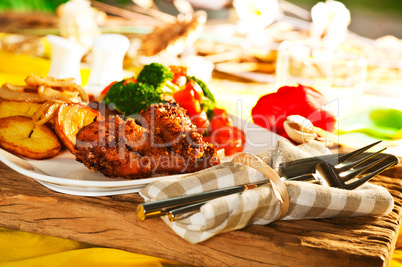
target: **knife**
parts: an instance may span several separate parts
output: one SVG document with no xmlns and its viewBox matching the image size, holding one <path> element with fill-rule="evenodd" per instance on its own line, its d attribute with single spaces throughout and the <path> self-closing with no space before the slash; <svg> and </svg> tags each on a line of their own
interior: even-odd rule
<svg viewBox="0 0 402 267">
<path fill-rule="evenodd" d="M 241 185 L 220 189 L 199 193 L 183 196 L 145 203 L 138 205 L 137 210 L 137 215 L 140 220 L 144 220 L 150 218 L 157 217 L 169 214 L 173 210 L 174 215 L 172 216 L 174 217 L 185 212 L 196 210 L 205 203 L 209 200 L 222 196 L 224 196 L 236 193 L 240 193 L 246 190 L 252 189 L 257 187 L 268 182 L 269 181 L 263 181 L 252 184 Z M 187 207 L 186 209 L 181 209 L 177 210 L 178 208 L 182 208 Z M 192 205 L 197 204 L 199 205 Z"/>
</svg>

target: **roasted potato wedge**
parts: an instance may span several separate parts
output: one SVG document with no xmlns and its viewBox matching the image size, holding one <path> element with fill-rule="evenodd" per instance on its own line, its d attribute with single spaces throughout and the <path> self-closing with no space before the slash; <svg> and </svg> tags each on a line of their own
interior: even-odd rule
<svg viewBox="0 0 402 267">
<path fill-rule="evenodd" d="M 35 112 L 42 104 L 38 103 L 33 103 L 14 101 L 1 101 L 0 99 L 0 118 L 2 118 L 14 116 L 22 116 L 26 117 L 31 118 Z"/>
<path fill-rule="evenodd" d="M 58 138 L 52 129 L 45 125 L 35 125 L 32 119 L 22 116 L 10 116 L 12 117 L 0 118 L 0 146 L 10 152 L 21 156 L 33 159 L 46 159 L 51 158 L 59 154 L 62 146 Z"/>
<path fill-rule="evenodd" d="M 76 135 L 79 130 L 83 127 L 87 125 L 96 120 L 103 119 L 102 115 L 97 111 L 85 105 L 77 103 L 66 103 L 61 105 L 56 114 L 55 119 L 55 129 L 56 133 L 64 145 L 69 149 L 71 153 L 75 154 L 75 149 Z"/>
</svg>

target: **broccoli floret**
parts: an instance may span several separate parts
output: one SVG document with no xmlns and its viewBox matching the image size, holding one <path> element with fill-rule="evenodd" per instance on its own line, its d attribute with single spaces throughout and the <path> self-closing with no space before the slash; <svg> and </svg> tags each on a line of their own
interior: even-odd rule
<svg viewBox="0 0 402 267">
<path fill-rule="evenodd" d="M 169 69 L 161 64 L 157 63 L 150 63 L 152 64 L 145 65 L 139 74 L 137 80 L 139 82 L 149 84 L 165 92 L 173 91 L 173 92 L 179 89 L 178 86 L 174 85 L 171 81 L 173 79 L 174 75 Z"/>
<path fill-rule="evenodd" d="M 144 110 L 152 104 L 162 102 L 161 98 L 162 92 L 160 88 L 156 88 L 152 85 L 140 82 L 136 83 L 128 83 L 125 85 L 123 85 L 124 80 L 112 85 L 103 101 L 108 105 L 114 105 L 115 109 L 121 112 L 126 116 L 137 114 Z"/>
</svg>

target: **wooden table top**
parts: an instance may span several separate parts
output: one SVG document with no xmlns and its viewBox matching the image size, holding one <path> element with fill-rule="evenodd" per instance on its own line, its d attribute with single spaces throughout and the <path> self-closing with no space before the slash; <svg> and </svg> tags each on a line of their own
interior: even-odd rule
<svg viewBox="0 0 402 267">
<path fill-rule="evenodd" d="M 223 265 L 232 266 L 268 265 L 279 266 L 321 266 L 326 263 L 330 266 L 387 266 L 392 255 L 399 230 L 402 200 L 401 186 L 402 180 L 402 164 L 397 166 L 374 178 L 372 182 L 386 187 L 395 198 L 395 206 L 391 213 L 385 216 L 373 217 L 338 218 L 314 220 L 288 221 L 278 221 L 265 226 L 250 226 L 240 230 L 218 235 L 199 244 L 191 244 L 178 236 L 159 218 L 140 221 L 136 214 L 137 205 L 144 200 L 136 193 L 104 197 L 87 197 L 68 195 L 52 191 L 33 180 L 14 171 L 0 162 L 0 227 L 65 238 L 118 249 L 160 257 L 194 265 L 207 266 Z"/>
</svg>

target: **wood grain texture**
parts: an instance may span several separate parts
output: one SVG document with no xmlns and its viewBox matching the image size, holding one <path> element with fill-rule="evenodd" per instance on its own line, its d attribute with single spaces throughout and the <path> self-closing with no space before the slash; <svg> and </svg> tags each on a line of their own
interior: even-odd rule
<svg viewBox="0 0 402 267">
<path fill-rule="evenodd" d="M 338 218 L 314 220 L 286 221 L 278 221 L 266 226 L 250 226 L 242 230 L 221 234 L 202 243 L 193 245 L 179 237 L 159 218 L 141 221 L 136 216 L 136 206 L 144 200 L 137 194 L 129 194 L 107 197 L 82 197 L 58 193 L 44 187 L 32 179 L 18 174 L 0 162 L 0 227 L 66 238 L 102 246 L 155 256 L 201 266 L 254 266 L 258 265 L 273 266 L 352 266 L 387 266 L 393 251 L 399 230 L 402 201 L 402 164 L 373 179 L 373 183 L 386 187 L 395 198 L 394 210 L 386 216 L 372 217 Z"/>
</svg>

